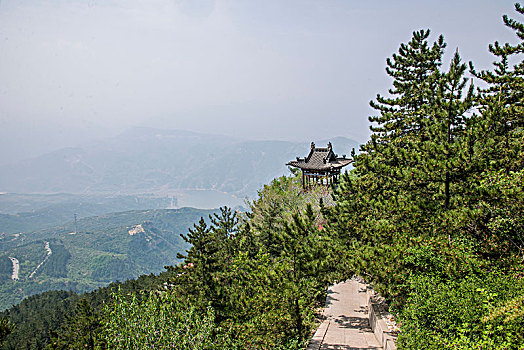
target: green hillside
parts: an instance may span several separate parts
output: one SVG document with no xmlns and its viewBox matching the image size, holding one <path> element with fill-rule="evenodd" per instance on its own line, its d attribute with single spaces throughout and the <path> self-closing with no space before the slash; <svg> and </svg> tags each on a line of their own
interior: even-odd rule
<svg viewBox="0 0 524 350">
<path fill-rule="evenodd" d="M 176 254 L 187 248 L 187 244 L 181 239 L 180 234 L 185 233 L 190 226 L 202 216 L 206 217 L 214 211 L 188 208 L 176 209 L 129 211 L 80 219 L 77 223 L 78 233 L 73 222 L 51 228 L 25 233 L 5 235 L 0 241 L 0 309 L 6 308 L 21 301 L 25 297 L 48 290 L 61 289 L 85 292 L 117 280 L 124 280 L 145 274 L 162 272 L 164 266 L 177 263 Z M 13 264 L 8 257 L 16 258 L 19 263 L 18 280 L 12 280 Z"/>
</svg>

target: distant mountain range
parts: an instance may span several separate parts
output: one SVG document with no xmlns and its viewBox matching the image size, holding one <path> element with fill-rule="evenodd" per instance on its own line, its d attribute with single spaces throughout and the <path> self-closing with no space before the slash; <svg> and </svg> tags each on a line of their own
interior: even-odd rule
<svg viewBox="0 0 524 350">
<path fill-rule="evenodd" d="M 257 141 L 243 140 L 231 137 L 203 134 L 177 130 L 162 130 L 146 128 L 133 128 L 116 137 L 108 138 L 76 148 L 65 148 L 34 158 L 18 162 L 2 168 L 0 172 L 0 191 L 5 192 L 36 193 L 56 193 L 60 192 L 89 194 L 104 193 L 132 194 L 141 193 L 152 193 L 163 194 L 178 190 L 212 190 L 234 194 L 241 197 L 254 195 L 261 185 L 280 175 L 287 173 L 286 163 L 298 156 L 303 157 L 309 152 L 309 143 L 304 143 L 281 141 Z M 321 140 L 316 143 L 321 146 L 331 140 L 336 152 L 349 155 L 352 148 L 358 148 L 358 142 L 342 137 L 336 137 L 330 140 Z"/>
</svg>

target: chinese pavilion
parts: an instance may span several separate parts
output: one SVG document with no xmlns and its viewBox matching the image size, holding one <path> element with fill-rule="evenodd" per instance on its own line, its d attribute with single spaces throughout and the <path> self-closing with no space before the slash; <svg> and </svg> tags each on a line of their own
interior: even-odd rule
<svg viewBox="0 0 524 350">
<path fill-rule="evenodd" d="M 337 183 L 339 179 L 341 169 L 351 163 L 354 160 L 346 158 L 346 154 L 340 157 L 333 152 L 331 142 L 328 143 L 327 148 L 316 147 L 314 141 L 311 144 L 311 149 L 308 156 L 303 158 L 296 157 L 296 160 L 288 162 L 286 165 L 301 169 L 302 173 L 302 180 L 303 188 L 307 189 L 313 186 L 319 185 L 327 187 L 334 183 Z"/>
</svg>

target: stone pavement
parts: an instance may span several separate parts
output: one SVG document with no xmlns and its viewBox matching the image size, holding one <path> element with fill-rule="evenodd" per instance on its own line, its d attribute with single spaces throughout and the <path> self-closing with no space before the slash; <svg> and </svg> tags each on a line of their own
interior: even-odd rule
<svg viewBox="0 0 524 350">
<path fill-rule="evenodd" d="M 366 286 L 354 278 L 345 282 L 339 283 L 329 288 L 324 313 L 326 319 L 321 325 L 315 334 L 307 349 L 310 350 L 355 350 L 366 349 L 381 350 L 382 348 L 369 325 L 367 306 L 367 299 Z"/>
</svg>

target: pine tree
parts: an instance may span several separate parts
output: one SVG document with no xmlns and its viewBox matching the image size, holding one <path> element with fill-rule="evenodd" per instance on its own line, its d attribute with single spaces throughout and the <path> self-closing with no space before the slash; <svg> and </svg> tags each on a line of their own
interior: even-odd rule
<svg viewBox="0 0 524 350">
<path fill-rule="evenodd" d="M 510 170 L 522 169 L 524 165 L 524 145 L 522 141 L 524 137 L 523 129 L 524 125 L 524 61 L 521 57 L 524 53 L 524 24 L 504 14 L 503 19 L 504 24 L 515 33 L 520 40 L 518 44 L 512 45 L 508 43 L 502 44 L 496 42 L 489 46 L 489 51 L 498 59 L 494 63 L 494 69 L 478 72 L 471 66 L 474 75 L 489 85 L 486 89 L 481 90 L 481 105 L 482 123 L 478 132 L 484 135 L 485 142 L 478 147 L 484 161 L 485 169 L 495 169 L 504 168 L 507 174 Z M 524 9 L 518 2 L 515 7 L 517 14 L 524 15 Z"/>
<path fill-rule="evenodd" d="M 325 282 L 321 276 L 325 272 L 323 263 L 324 251 L 327 240 L 326 233 L 321 232 L 315 222 L 315 215 L 310 204 L 308 205 L 304 214 L 302 215 L 295 213 L 291 222 L 285 224 L 284 233 L 282 239 L 283 244 L 280 263 L 288 264 L 290 270 L 288 279 L 290 292 L 290 312 L 293 316 L 295 332 L 296 336 L 302 341 L 306 335 L 305 331 L 309 328 L 304 325 L 311 321 L 311 314 L 306 313 L 316 301 L 318 296 L 317 293 L 321 290 Z"/>
<path fill-rule="evenodd" d="M 275 258 L 281 255 L 282 245 L 281 239 L 285 221 L 291 218 L 291 213 L 305 208 L 307 199 L 300 195 L 302 188 L 296 176 L 287 177 L 283 176 L 273 180 L 270 185 L 265 185 L 258 193 L 258 198 L 253 201 L 250 205 L 251 213 L 248 214 L 248 222 L 253 234 L 253 238 L 261 248 Z"/>
<path fill-rule="evenodd" d="M 426 151 L 420 147 L 421 142 L 426 142 L 430 137 L 428 128 L 435 119 L 436 102 L 442 75 L 440 71 L 444 49 L 446 45 L 442 36 L 430 44 L 428 40 L 430 33 L 429 29 L 414 32 L 410 43 L 400 45 L 398 53 L 387 59 L 386 73 L 393 78 L 393 88 L 389 90 L 390 97 L 377 95 L 376 101 L 370 101 L 371 106 L 379 112 L 378 116 L 369 117 L 373 133 L 369 142 L 361 147 L 362 153 L 356 157 L 355 170 L 363 186 L 367 180 L 367 190 L 377 202 L 389 207 L 392 215 L 402 215 L 404 206 L 425 205 L 417 199 L 428 195 L 428 178 L 422 170 L 421 159 L 427 158 Z"/>
<path fill-rule="evenodd" d="M 387 59 L 386 73 L 393 78 L 393 88 L 389 90 L 390 97 L 385 97 L 378 94 L 376 100 L 369 102 L 371 106 L 380 112 L 379 116 L 369 117 L 369 122 L 379 124 L 369 127 L 373 132 L 371 142 L 363 147 L 364 151 L 371 152 L 379 145 L 386 145 L 399 139 L 403 140 L 399 146 L 408 146 L 411 138 L 418 138 L 422 137 L 424 122 L 427 117 L 427 105 L 433 101 L 437 85 L 436 76 L 442 63 L 442 57 L 446 44 L 442 35 L 431 46 L 428 41 L 430 30 L 421 30 L 413 33 L 413 37 L 408 44 L 401 44 L 398 53 Z"/>
<path fill-rule="evenodd" d="M 187 235 L 180 235 L 191 246 L 185 255 L 179 253 L 177 257 L 184 260 L 183 264 L 173 268 L 178 273 L 173 283 L 181 286 L 181 291 L 191 299 L 196 299 L 197 304 L 202 308 L 212 306 L 217 314 L 217 320 L 222 320 L 226 313 L 227 297 L 227 289 L 230 284 L 231 274 L 228 267 L 236 254 L 238 243 L 236 237 L 239 221 L 236 212 L 227 207 L 221 207 L 220 212 L 209 216 L 210 227 L 203 218 L 191 229 Z"/>
<path fill-rule="evenodd" d="M 237 237 L 239 220 L 236 212 L 228 207 L 221 207 L 219 214 L 215 213 L 210 217 L 211 223 L 211 230 L 212 240 L 216 250 L 215 254 L 211 256 L 212 261 L 211 268 L 213 269 L 212 274 L 212 295 L 211 306 L 215 309 L 217 320 L 220 321 L 228 317 L 230 313 L 235 311 L 230 310 L 229 296 L 228 289 L 231 286 L 234 276 L 230 268 L 233 260 L 237 253 L 238 249 L 238 242 Z"/>
<path fill-rule="evenodd" d="M 215 213 L 210 217 L 211 223 L 211 231 L 214 237 L 214 241 L 220 245 L 220 248 L 223 252 L 222 257 L 231 257 L 233 254 L 233 243 L 232 243 L 234 236 L 238 231 L 238 225 L 239 221 L 238 218 L 237 213 L 228 207 L 221 207 L 219 214 Z"/>
<path fill-rule="evenodd" d="M 456 52 L 447 71 L 441 71 L 443 50 L 446 46 L 441 35 L 433 44 L 428 43 L 429 31 L 414 32 L 409 44 L 402 44 L 397 54 L 387 61 L 387 73 L 394 79 L 389 98 L 378 96 L 376 101 L 371 103 L 381 114 L 376 117 L 370 117 L 370 121 L 375 123 L 370 141 L 362 147 L 362 153 L 356 157 L 354 174 L 343 176 L 343 181 L 336 193 L 337 205 L 328 211 L 329 230 L 333 230 L 341 241 L 345 243 L 345 251 L 339 248 L 349 263 L 343 268 L 349 273 L 357 273 L 375 283 L 375 287 L 386 294 L 395 296 L 397 301 L 401 302 L 409 290 L 405 280 L 412 272 L 423 268 L 434 269 L 437 274 L 439 268 L 433 259 L 433 249 L 428 242 L 435 240 L 437 246 L 442 244 L 442 236 L 448 240 L 450 230 L 446 219 L 464 194 L 473 168 L 469 164 L 476 135 L 470 132 L 471 119 L 469 115 L 475 101 L 472 86 L 465 77 L 467 67 Z M 422 260 L 408 256 L 410 251 L 417 255 L 426 256 Z"/>
<path fill-rule="evenodd" d="M 471 64 L 472 73 L 489 86 L 480 90 L 479 110 L 480 115 L 475 126 L 476 133 L 482 135 L 475 146 L 476 162 L 482 166 L 474 182 L 474 191 L 469 199 L 470 207 L 476 208 L 470 214 L 469 234 L 479 241 L 485 258 L 505 262 L 511 261 L 516 255 L 523 260 L 524 252 L 522 208 L 524 204 L 522 199 L 524 156 L 524 24 L 504 14 L 503 21 L 506 27 L 515 32 L 518 39 L 518 44 L 496 42 L 489 46 L 489 51 L 497 58 L 492 69 L 477 72 Z M 524 8 L 518 2 L 514 8 L 519 16 L 524 15 Z"/>
<path fill-rule="evenodd" d="M 471 111 L 475 101 L 472 84 L 467 88 L 468 79 L 464 77 L 467 68 L 466 64 L 462 63 L 457 49 L 451 62 L 448 72 L 437 74 L 438 87 L 434 102 L 427 119 L 424 121 L 427 137 L 415 146 L 420 149 L 418 161 L 419 161 L 422 179 L 426 179 L 429 190 L 434 184 L 437 195 L 429 199 L 433 201 L 443 196 L 443 209 L 450 209 L 452 194 L 451 185 L 467 181 L 472 156 L 471 151 L 471 145 L 477 141 L 470 133 L 467 114 Z M 436 201 L 437 207 L 442 204 Z"/>
<path fill-rule="evenodd" d="M 184 259 L 183 265 L 176 268 L 177 276 L 174 282 L 178 284 L 183 283 L 183 292 L 188 294 L 197 298 L 197 302 L 204 308 L 211 298 L 212 300 L 213 290 L 213 279 L 212 275 L 214 272 L 216 256 L 219 249 L 213 239 L 210 228 L 202 216 L 197 224 L 195 223 L 192 228 L 188 229 L 188 235 L 180 235 L 185 241 L 191 245 L 190 249 L 186 251 L 186 255 L 178 253 L 176 258 Z"/>
<path fill-rule="evenodd" d="M 379 95 L 371 104 L 381 115 L 368 118 L 373 122 L 371 140 L 361 148 L 365 153 L 358 157 L 356 164 L 357 173 L 364 175 L 371 173 L 374 181 L 380 181 L 373 186 L 379 196 L 401 202 L 407 202 L 419 206 L 421 210 L 436 209 L 440 206 L 450 208 L 452 182 L 464 181 L 468 152 L 465 134 L 467 119 L 465 114 L 471 110 L 474 100 L 472 84 L 467 91 L 466 66 L 461 61 L 458 51 L 454 55 L 448 72 L 441 72 L 442 56 L 446 45 L 442 36 L 430 45 L 428 41 L 430 30 L 413 32 L 413 39 L 407 44 L 402 44 L 398 54 L 387 60 L 387 73 L 394 79 L 393 88 L 389 92 L 392 97 L 388 98 Z M 437 202 L 439 197 L 443 197 L 442 204 Z"/>
</svg>

